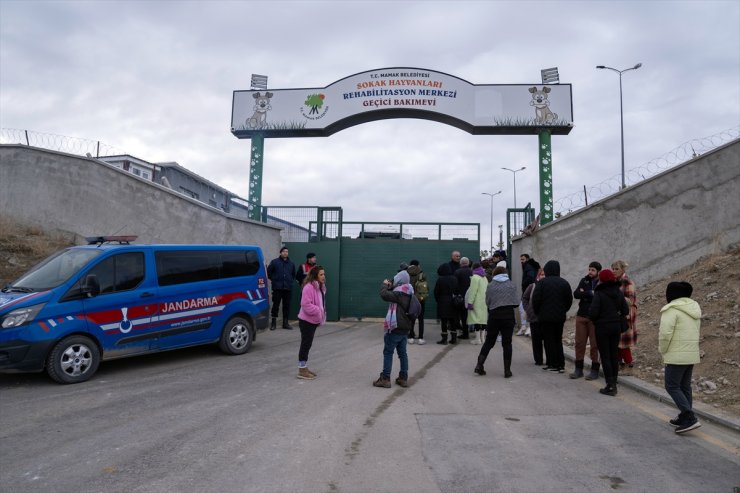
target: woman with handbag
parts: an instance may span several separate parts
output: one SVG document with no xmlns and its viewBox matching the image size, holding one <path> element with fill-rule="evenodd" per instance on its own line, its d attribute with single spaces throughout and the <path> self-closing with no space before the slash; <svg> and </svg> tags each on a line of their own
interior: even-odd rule
<svg viewBox="0 0 740 493">
<path fill-rule="evenodd" d="M 612 396 L 617 396 L 617 380 L 619 368 L 619 347 L 620 337 L 623 331 L 628 329 L 629 307 L 625 298 L 620 290 L 620 286 L 614 272 L 609 269 L 604 269 L 599 272 L 599 282 L 594 291 L 594 295 L 589 311 L 589 318 L 594 322 L 597 344 L 606 382 L 606 386 L 598 391 L 602 394 Z"/>
</svg>

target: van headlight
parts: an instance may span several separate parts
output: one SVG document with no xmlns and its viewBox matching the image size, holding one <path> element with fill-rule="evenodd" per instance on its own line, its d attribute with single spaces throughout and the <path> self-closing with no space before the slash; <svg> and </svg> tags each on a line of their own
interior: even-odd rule
<svg viewBox="0 0 740 493">
<path fill-rule="evenodd" d="M 15 309 L 0 318 L 0 326 L 4 329 L 17 327 L 31 322 L 45 305 L 45 303 L 41 303 L 33 306 Z"/>
</svg>

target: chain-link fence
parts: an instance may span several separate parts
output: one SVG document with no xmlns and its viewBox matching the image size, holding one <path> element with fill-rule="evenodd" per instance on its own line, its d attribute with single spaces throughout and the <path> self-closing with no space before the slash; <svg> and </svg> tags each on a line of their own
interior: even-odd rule
<svg viewBox="0 0 740 493">
<path fill-rule="evenodd" d="M 691 140 L 677 147 L 663 155 L 625 172 L 625 184 L 633 185 L 659 173 L 732 141 L 740 138 L 740 126 L 706 137 Z M 556 214 L 556 218 L 585 206 L 590 202 L 596 201 L 618 192 L 621 187 L 621 174 L 617 174 L 591 187 L 584 186 L 582 191 L 576 192 L 557 199 L 554 203 Z"/>
</svg>

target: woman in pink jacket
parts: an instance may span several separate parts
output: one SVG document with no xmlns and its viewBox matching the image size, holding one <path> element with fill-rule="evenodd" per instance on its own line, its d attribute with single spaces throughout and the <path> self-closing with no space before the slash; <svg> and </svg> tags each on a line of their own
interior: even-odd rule
<svg viewBox="0 0 740 493">
<path fill-rule="evenodd" d="M 299 369 L 297 378 L 301 379 L 312 380 L 316 378 L 316 374 L 310 370 L 307 365 L 309 351 L 312 345 L 315 333 L 317 327 L 324 324 L 326 320 L 325 299 L 326 288 L 325 283 L 325 272 L 323 266 L 315 265 L 308 273 L 303 283 L 300 308 L 298 316 L 301 335 L 301 342 L 299 352 Z"/>
</svg>

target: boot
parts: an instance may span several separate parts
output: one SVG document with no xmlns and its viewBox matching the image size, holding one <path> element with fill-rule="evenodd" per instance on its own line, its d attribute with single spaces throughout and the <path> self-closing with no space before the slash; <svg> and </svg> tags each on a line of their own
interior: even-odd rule
<svg viewBox="0 0 740 493">
<path fill-rule="evenodd" d="M 289 325 L 288 320 L 287 318 L 283 318 L 282 329 L 291 330 L 293 330 L 293 327 Z"/>
<path fill-rule="evenodd" d="M 395 381 L 397 385 L 404 388 L 408 387 L 408 378 L 400 375 L 399 376 Z"/>
<path fill-rule="evenodd" d="M 272 317 L 271 319 L 271 323 L 269 329 L 270 330 L 275 330 L 277 326 L 277 317 Z"/>
<path fill-rule="evenodd" d="M 584 374 L 583 373 L 584 361 L 582 360 L 576 360 L 575 363 L 575 371 L 569 375 L 570 380 L 571 379 L 575 379 L 582 378 Z"/>
<path fill-rule="evenodd" d="M 479 356 L 478 359 L 477 364 L 474 370 L 475 373 L 479 375 L 486 375 L 483 365 L 485 361 L 486 357 L 482 356 Z"/>
<path fill-rule="evenodd" d="M 592 363 L 590 372 L 585 378 L 585 380 L 598 380 L 599 378 L 599 373 L 600 363 L 596 362 L 597 363 Z"/>
<path fill-rule="evenodd" d="M 316 375 L 311 372 L 307 368 L 303 367 L 305 368 L 299 368 L 297 378 L 299 379 L 308 380 L 312 380 L 316 378 Z"/>
<path fill-rule="evenodd" d="M 378 379 L 377 380 L 373 382 L 373 386 L 378 387 L 386 388 L 390 388 L 391 386 L 390 378 L 385 376 L 381 373 Z"/>
<path fill-rule="evenodd" d="M 450 344 L 457 344 L 457 332 L 452 330 L 450 340 Z"/>
<path fill-rule="evenodd" d="M 617 389 L 616 382 L 614 378 L 615 377 L 610 377 L 607 382 L 606 386 L 598 391 L 604 395 L 615 396 L 617 395 Z"/>
<path fill-rule="evenodd" d="M 505 358 L 504 362 L 505 376 L 505 378 L 509 378 L 513 375 L 511 371 L 511 360 L 506 360 Z"/>
<path fill-rule="evenodd" d="M 447 333 L 442 333 L 441 338 L 441 340 L 436 343 L 442 345 L 446 345 L 448 344 L 447 339 Z"/>
<path fill-rule="evenodd" d="M 465 339 L 466 340 L 470 338 L 469 333 L 469 328 L 466 326 L 464 326 L 462 330 L 462 335 L 458 338 L 463 339 Z"/>
</svg>

